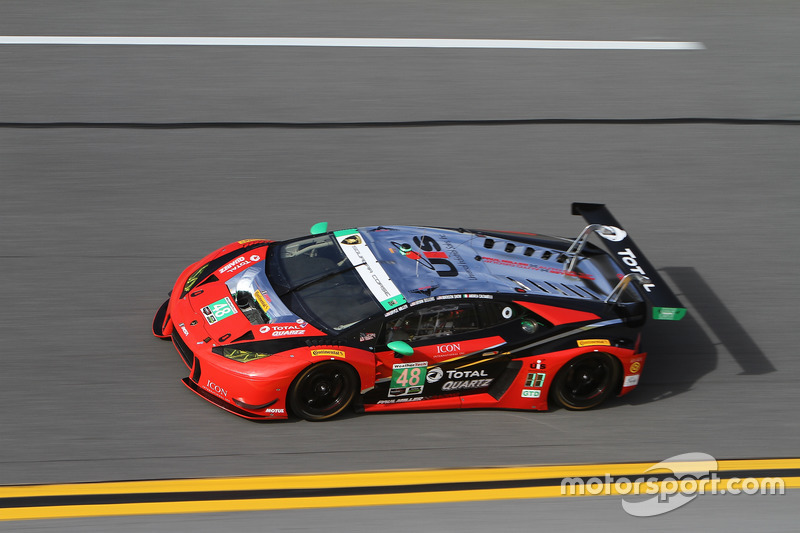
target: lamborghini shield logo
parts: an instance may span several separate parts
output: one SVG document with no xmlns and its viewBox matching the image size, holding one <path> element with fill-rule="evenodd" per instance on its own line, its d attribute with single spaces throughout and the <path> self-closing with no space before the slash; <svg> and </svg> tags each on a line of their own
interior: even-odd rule
<svg viewBox="0 0 800 533">
<path fill-rule="evenodd" d="M 339 242 L 343 243 L 341 244 L 350 245 L 357 245 L 362 244 L 362 240 L 360 236 L 361 235 L 356 234 L 348 236 Z"/>
</svg>

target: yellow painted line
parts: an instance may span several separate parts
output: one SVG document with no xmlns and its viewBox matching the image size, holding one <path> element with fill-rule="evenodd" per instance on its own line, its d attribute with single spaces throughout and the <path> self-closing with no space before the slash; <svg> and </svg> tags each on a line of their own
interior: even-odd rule
<svg viewBox="0 0 800 533">
<path fill-rule="evenodd" d="M 662 471 L 648 471 L 655 463 L 615 463 L 611 464 L 480 468 L 448 470 L 412 470 L 373 472 L 168 480 L 10 486 L 0 487 L 0 520 L 17 520 L 134 515 L 254 511 L 286 509 L 376 506 L 581 496 L 594 494 L 565 494 L 560 479 L 568 477 L 582 477 L 624 476 L 633 482 L 637 476 L 645 476 Z M 399 492 L 390 494 L 246 499 L 225 499 L 206 501 L 182 501 L 3 508 L 2 498 L 174 493 L 307 489 L 330 489 L 356 487 L 387 487 L 398 487 Z M 733 481 L 725 477 L 725 471 L 772 470 L 800 469 L 800 458 L 783 459 L 721 460 L 713 471 L 720 479 L 717 488 L 729 490 Z M 404 485 L 453 484 L 537 479 L 552 479 L 554 484 L 540 487 L 530 487 L 464 490 L 401 492 Z M 670 463 L 670 469 L 677 473 L 696 471 L 699 463 Z M 786 489 L 800 489 L 800 477 L 781 477 Z M 613 484 L 595 484 L 593 488 L 602 489 L 601 495 L 619 494 Z M 646 494 L 643 484 L 637 485 Z M 658 481 L 656 487 L 664 486 Z"/>
<path fill-rule="evenodd" d="M 587 465 L 559 465 L 524 467 L 498 467 L 440 470 L 407 470 L 352 473 L 331 473 L 241 477 L 81 483 L 44 485 L 0 486 L 0 498 L 17 497 L 77 495 L 134 494 L 181 492 L 270 490 L 291 489 L 400 486 L 410 484 L 432 484 L 482 482 L 514 480 L 602 476 L 606 474 L 631 476 L 662 472 L 662 470 L 647 471 L 656 463 L 611 463 Z M 800 468 L 800 458 L 791 459 L 741 460 L 720 460 L 715 471 L 779 469 Z M 668 463 L 671 470 L 677 473 L 697 471 L 697 463 L 688 462 L 678 463 Z"/>
<path fill-rule="evenodd" d="M 306 509 L 449 503 L 458 502 L 591 496 L 591 494 L 572 494 L 566 493 L 558 486 L 433 492 L 418 492 L 371 496 L 338 496 L 237 500 L 192 501 L 62 506 L 17 508 L 0 510 L 0 521 L 20 520 L 143 515 L 208 513 L 217 512 L 235 512 Z M 613 485 L 604 484 L 602 495 L 612 495 L 625 496 L 629 493 L 619 493 Z M 786 488 L 800 488 L 800 477 L 784 478 Z M 728 490 L 727 480 L 722 481 L 719 488 Z"/>
</svg>

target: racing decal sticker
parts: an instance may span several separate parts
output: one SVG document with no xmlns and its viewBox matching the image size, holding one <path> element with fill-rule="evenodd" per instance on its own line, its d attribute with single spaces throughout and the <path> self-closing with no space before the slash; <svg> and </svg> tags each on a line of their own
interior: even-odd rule
<svg viewBox="0 0 800 533">
<path fill-rule="evenodd" d="M 252 253 L 248 256 L 243 255 L 236 258 L 217 270 L 220 275 L 225 274 L 231 274 L 262 260 L 262 256 L 258 253 Z"/>
<path fill-rule="evenodd" d="M 404 256 L 416 261 L 417 265 L 434 272 L 440 277 L 455 277 L 459 275 L 459 270 L 456 266 L 457 263 L 466 275 L 468 279 L 473 280 L 477 278 L 467 263 L 457 250 L 457 245 L 450 240 L 446 234 L 440 234 L 437 238 L 444 243 L 444 247 L 435 239 L 429 235 L 416 236 L 412 238 L 414 245 L 420 250 L 416 252 L 410 243 L 401 243 L 392 241 L 391 245 Z"/>
<path fill-rule="evenodd" d="M 344 230 L 333 232 L 341 248 L 371 292 L 387 311 L 405 304 L 406 300 L 381 266 L 368 246 L 364 243 L 363 239 L 356 230 Z"/>
<path fill-rule="evenodd" d="M 523 389 L 521 395 L 522 398 L 539 398 L 542 391 L 538 390 L 531 390 Z"/>
<path fill-rule="evenodd" d="M 346 237 L 340 241 L 342 243 L 340 244 L 351 245 L 359 245 L 363 243 L 363 242 L 359 234 L 354 234 L 356 235 L 351 235 Z"/>
<path fill-rule="evenodd" d="M 296 322 L 278 323 L 263 325 L 259 328 L 259 333 L 268 335 L 273 338 L 289 336 L 322 335 L 320 331 L 299 318 Z"/>
<path fill-rule="evenodd" d="M 606 225 L 601 227 L 595 232 L 604 239 L 614 242 L 619 242 L 627 237 L 627 233 L 624 229 L 614 226 L 610 226 Z"/>
<path fill-rule="evenodd" d="M 261 292 L 261 291 L 257 289 L 254 294 L 254 296 L 258 304 L 264 312 L 264 313 L 268 313 L 270 306 L 265 297 Z"/>
<path fill-rule="evenodd" d="M 210 380 L 207 380 L 207 383 L 204 385 L 202 385 L 203 388 L 222 398 L 227 398 L 228 394 L 228 390 L 224 389 Z"/>
<path fill-rule="evenodd" d="M 634 374 L 636 375 L 626 376 L 624 379 L 623 387 L 628 387 L 637 385 L 639 383 L 640 375 L 641 374 Z"/>
<path fill-rule="evenodd" d="M 417 395 L 422 393 L 427 373 L 427 362 L 413 362 L 393 365 L 392 375 L 390 384 L 389 395 L 394 397 L 398 396 Z"/>
<path fill-rule="evenodd" d="M 609 340 L 605 339 L 584 339 L 576 341 L 579 347 L 594 346 L 610 346 L 611 344 Z"/>
<path fill-rule="evenodd" d="M 238 313 L 235 305 L 234 305 L 229 297 L 225 297 L 205 307 L 201 308 L 201 311 L 208 324 L 213 324 L 218 321 Z"/>
<path fill-rule="evenodd" d="M 345 357 L 345 352 L 341 350 L 331 349 L 315 349 L 311 351 L 311 357 L 329 357 L 333 358 L 336 357 L 344 359 Z"/>
<path fill-rule="evenodd" d="M 594 276 L 588 274 L 571 271 L 544 265 L 526 263 L 524 262 L 498 258 L 487 256 L 480 258 L 483 263 L 517 268 L 544 272 L 546 273 L 562 275 L 589 280 L 595 280 Z"/>
<path fill-rule="evenodd" d="M 442 369 L 438 367 L 433 367 L 428 370 L 426 378 L 426 382 L 431 383 L 435 383 L 439 381 L 443 377 L 444 373 Z"/>
<path fill-rule="evenodd" d="M 546 373 L 528 373 L 526 379 L 524 386 L 525 387 L 542 388 L 546 377 Z"/>
<path fill-rule="evenodd" d="M 637 374 L 641 369 L 641 363 L 639 362 L 633 362 L 630 366 L 628 371 L 632 374 Z"/>
<path fill-rule="evenodd" d="M 439 363 L 455 359 L 486 350 L 491 350 L 506 344 L 504 339 L 498 335 L 486 338 L 466 340 L 458 342 L 452 342 L 441 344 L 422 346 L 416 348 L 419 352 Z"/>
<path fill-rule="evenodd" d="M 450 370 L 446 371 L 448 381 L 443 384 L 441 390 L 444 391 L 454 391 L 466 389 L 475 389 L 488 387 L 494 380 L 487 375 L 486 370 Z"/>
<path fill-rule="evenodd" d="M 628 266 L 629 271 L 640 274 L 647 277 L 647 274 L 637 260 L 637 257 L 630 248 L 626 248 L 625 250 L 616 252 L 623 263 Z M 650 282 L 645 282 L 640 285 L 649 293 L 656 285 Z"/>
<path fill-rule="evenodd" d="M 379 404 L 387 404 L 402 403 L 420 401 L 424 398 L 419 396 L 417 397 L 409 397 L 401 398 L 386 400 L 382 399 L 377 402 Z"/>
</svg>

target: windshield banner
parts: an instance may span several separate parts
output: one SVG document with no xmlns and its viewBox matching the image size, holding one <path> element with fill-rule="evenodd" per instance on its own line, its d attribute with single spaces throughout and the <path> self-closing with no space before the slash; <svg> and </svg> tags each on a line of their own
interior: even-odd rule
<svg viewBox="0 0 800 533">
<path fill-rule="evenodd" d="M 381 266 L 356 229 L 334 231 L 334 236 L 347 257 L 356 268 L 356 270 L 371 292 L 387 311 L 406 303 L 406 300 Z"/>
</svg>

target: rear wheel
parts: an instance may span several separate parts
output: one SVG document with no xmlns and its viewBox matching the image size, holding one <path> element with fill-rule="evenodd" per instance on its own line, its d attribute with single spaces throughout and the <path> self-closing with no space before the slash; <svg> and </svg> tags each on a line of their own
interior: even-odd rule
<svg viewBox="0 0 800 533">
<path fill-rule="evenodd" d="M 355 397 L 358 384 L 358 379 L 356 373 L 349 365 L 336 361 L 325 361 L 305 368 L 296 379 L 289 394 L 289 407 L 295 415 L 308 421 L 319 421 L 329 419 L 340 413 L 349 406 Z"/>
<path fill-rule="evenodd" d="M 612 355 L 599 352 L 594 352 L 581 355 L 568 362 L 558 373 L 552 387 L 552 396 L 555 401 L 566 409 L 575 410 L 581 410 L 590 409 L 599 405 L 611 395 L 619 378 L 619 366 Z"/>
</svg>

